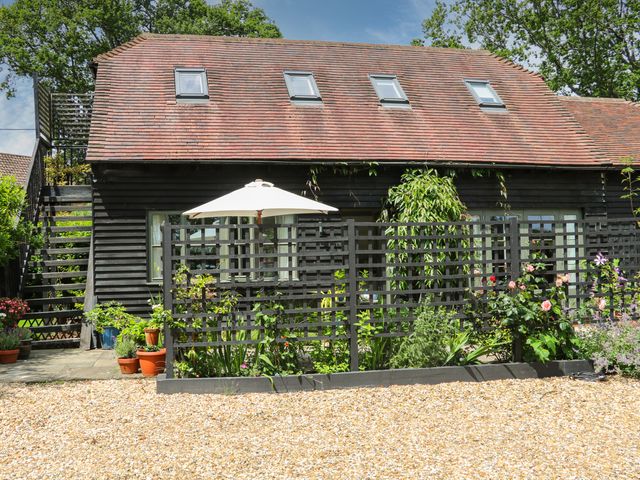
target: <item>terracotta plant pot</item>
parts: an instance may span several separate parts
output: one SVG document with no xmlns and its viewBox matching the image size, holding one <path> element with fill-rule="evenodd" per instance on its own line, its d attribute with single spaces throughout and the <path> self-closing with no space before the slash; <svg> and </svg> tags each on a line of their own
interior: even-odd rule
<svg viewBox="0 0 640 480">
<path fill-rule="evenodd" d="M 134 374 L 138 372 L 140 365 L 139 358 L 117 358 L 118 362 L 122 374 Z"/>
<path fill-rule="evenodd" d="M 146 344 L 149 346 L 154 346 L 158 345 L 160 328 L 145 328 L 144 331 Z"/>
<path fill-rule="evenodd" d="M 143 376 L 150 377 L 155 376 L 164 371 L 165 367 L 165 362 L 166 350 L 164 348 L 157 352 L 147 352 L 139 350 L 137 353 L 140 363 L 141 372 Z"/>
<path fill-rule="evenodd" d="M 29 358 L 31 352 L 32 346 L 31 340 L 22 340 L 19 346 L 19 354 L 18 359 L 21 360 L 25 360 Z"/>
<path fill-rule="evenodd" d="M 5 364 L 16 363 L 20 352 L 19 348 L 14 350 L 0 350 L 0 364 Z"/>
</svg>

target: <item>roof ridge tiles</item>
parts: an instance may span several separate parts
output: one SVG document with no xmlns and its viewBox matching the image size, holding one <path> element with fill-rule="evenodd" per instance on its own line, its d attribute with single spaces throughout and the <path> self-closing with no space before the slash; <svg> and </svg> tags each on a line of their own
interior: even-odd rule
<svg viewBox="0 0 640 480">
<path fill-rule="evenodd" d="M 507 58 L 486 50 L 480 50 L 485 51 L 492 57 L 503 63 L 540 79 L 544 81 L 543 75 L 537 72 L 522 65 L 518 64 Z"/>
<path fill-rule="evenodd" d="M 126 50 L 127 50 L 149 38 L 151 38 L 149 33 L 141 33 L 127 42 L 124 43 L 108 51 L 98 55 L 94 57 L 93 62 L 98 63 L 102 60 L 106 60 L 111 58 Z"/>
<path fill-rule="evenodd" d="M 557 95 L 558 98 L 563 101 L 590 102 L 612 103 L 616 103 L 620 104 L 624 103 L 636 107 L 640 107 L 640 102 L 635 102 L 624 98 L 602 97 L 591 97 L 577 96 L 561 95 Z"/>
<path fill-rule="evenodd" d="M 463 54 L 496 56 L 487 50 L 483 49 L 443 47 L 367 43 L 318 40 L 252 37 L 181 34 L 164 34 L 143 32 L 132 39 L 113 49 L 98 55 L 94 59 L 95 64 L 111 58 L 146 40 L 158 39 L 163 40 L 216 41 L 222 41 L 238 43 L 256 43 L 263 44 L 268 43 L 305 45 L 334 46 L 385 49 L 394 50 L 398 49 L 420 51 L 418 50 L 448 51 Z"/>
</svg>

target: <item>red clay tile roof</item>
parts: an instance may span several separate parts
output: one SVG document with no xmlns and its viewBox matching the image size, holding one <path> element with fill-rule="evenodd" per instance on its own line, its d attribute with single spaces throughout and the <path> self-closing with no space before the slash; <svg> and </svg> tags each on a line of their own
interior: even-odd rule
<svg viewBox="0 0 640 480">
<path fill-rule="evenodd" d="M 146 34 L 96 59 L 98 67 L 88 158 L 90 162 L 111 161 L 378 161 L 383 162 L 416 161 L 579 166 L 600 164 L 602 159 L 593 142 L 539 76 L 484 51 L 249 38 Z M 176 104 L 173 68 L 177 67 L 207 67 L 210 101 L 203 104 Z M 283 76 L 284 70 L 312 71 L 323 99 L 322 108 L 291 104 Z M 411 110 L 382 108 L 368 77 L 370 73 L 396 74 L 411 103 Z M 506 113 L 482 111 L 464 83 L 465 78 L 488 79 L 507 106 Z"/>
<path fill-rule="evenodd" d="M 597 146 L 613 163 L 620 164 L 622 158 L 630 158 L 636 161 L 640 161 L 640 104 L 627 101 L 622 99 L 600 98 L 570 97 L 558 97 L 564 102 L 565 106 L 575 117 L 585 130 L 594 140 Z"/>
<path fill-rule="evenodd" d="M 0 176 L 10 175 L 14 176 L 19 184 L 25 188 L 28 180 L 29 170 L 31 163 L 31 157 L 27 156 L 10 154 L 4 153 L 0 153 Z"/>
</svg>

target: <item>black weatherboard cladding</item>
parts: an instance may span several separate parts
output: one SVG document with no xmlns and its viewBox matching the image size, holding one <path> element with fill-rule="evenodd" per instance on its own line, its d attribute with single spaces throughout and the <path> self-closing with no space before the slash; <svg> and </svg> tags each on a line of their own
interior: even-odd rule
<svg viewBox="0 0 640 480">
<path fill-rule="evenodd" d="M 148 282 L 147 259 L 147 211 L 183 211 L 222 195 L 257 178 L 274 182 L 277 186 L 295 193 L 301 193 L 310 177 L 308 166 L 239 164 L 195 164 L 171 165 L 126 163 L 94 166 L 94 187 L 95 291 L 98 301 L 120 300 L 134 313 L 147 313 L 149 295 L 159 293 L 158 286 Z M 519 169 L 505 172 L 509 196 L 508 201 L 513 208 L 580 209 L 587 215 L 600 215 L 609 210 L 617 216 L 625 216 L 626 202 L 619 201 L 616 188 L 604 192 L 600 171 L 560 171 Z M 354 175 L 337 174 L 329 166 L 318 176 L 319 200 L 354 215 L 363 214 L 373 220 L 390 186 L 397 184 L 405 166 L 377 167 L 378 174 L 371 177 L 366 168 Z M 495 209 L 501 200 L 496 176 L 489 174 L 479 178 L 460 170 L 456 180 L 461 198 L 469 209 Z"/>
</svg>

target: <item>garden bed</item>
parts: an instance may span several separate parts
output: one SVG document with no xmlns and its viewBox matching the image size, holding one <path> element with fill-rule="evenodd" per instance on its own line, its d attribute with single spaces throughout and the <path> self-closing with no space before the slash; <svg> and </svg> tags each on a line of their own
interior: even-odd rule
<svg viewBox="0 0 640 480">
<path fill-rule="evenodd" d="M 591 362 L 586 360 L 564 360 L 545 363 L 512 363 L 409 369 L 397 369 L 353 372 L 265 377 L 174 378 L 168 380 L 165 375 L 159 375 L 156 386 L 157 392 L 167 394 L 183 393 L 206 394 L 216 393 L 221 394 L 264 393 L 323 390 L 362 387 L 374 387 L 396 385 L 427 384 L 435 384 L 451 382 L 476 382 L 496 380 L 555 377 L 593 370 Z"/>
</svg>

